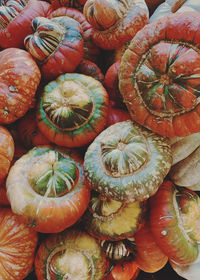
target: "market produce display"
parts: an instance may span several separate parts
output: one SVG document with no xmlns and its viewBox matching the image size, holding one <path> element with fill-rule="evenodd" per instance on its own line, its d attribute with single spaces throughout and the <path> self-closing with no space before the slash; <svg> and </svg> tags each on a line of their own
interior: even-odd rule
<svg viewBox="0 0 200 280">
<path fill-rule="evenodd" d="M 200 105 L 200 3 L 190 0 L 0 0 L 0 245 L 0 279 L 5 280 L 177 280 L 199 280 L 200 274 Z"/>
</svg>

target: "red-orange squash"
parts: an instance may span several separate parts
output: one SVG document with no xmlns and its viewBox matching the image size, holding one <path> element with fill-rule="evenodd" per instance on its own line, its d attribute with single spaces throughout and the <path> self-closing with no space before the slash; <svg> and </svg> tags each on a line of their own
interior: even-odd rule
<svg viewBox="0 0 200 280">
<path fill-rule="evenodd" d="M 49 3 L 45 1 L 35 0 L 15 0 L 11 1 L 1 1 L 5 4 L 1 4 L 0 9 L 0 47 L 5 48 L 15 47 L 20 48 L 24 48 L 24 39 L 27 35 L 31 33 L 31 23 L 34 18 L 38 16 L 45 17 L 51 12 L 52 12 L 53 8 Z"/>
<path fill-rule="evenodd" d="M 0 54 L 0 124 L 8 124 L 13 122 L 25 115 L 25 114 L 32 105 L 35 95 L 37 89 L 40 82 L 41 76 L 40 70 L 36 63 L 28 52 L 24 50 L 16 48 L 8 48 L 1 51 Z"/>
<path fill-rule="evenodd" d="M 29 53 L 33 56 L 36 61 L 40 66 L 41 71 L 43 80 L 52 80 L 62 74 L 69 72 L 73 72 L 81 60 L 83 55 L 83 43 L 82 32 L 80 24 L 75 20 L 67 16 L 61 16 L 50 19 L 43 17 L 37 17 L 33 19 L 32 24 L 33 34 L 28 35 L 25 39 L 24 42 L 25 47 Z"/>
<path fill-rule="evenodd" d="M 38 237 L 37 232 L 28 226 L 21 222 L 18 216 L 12 212 L 10 208 L 2 208 L 1 206 L 0 211 L 0 278 L 4 280 L 23 280 L 30 272 L 34 263 L 36 247 L 38 243 Z"/>
<path fill-rule="evenodd" d="M 97 62 L 100 54 L 100 49 L 95 44 L 92 39 L 93 32 L 93 28 L 86 19 L 83 13 L 74 8 L 60 7 L 52 12 L 48 17 L 50 19 L 55 17 L 66 16 L 71 18 L 79 22 L 81 27 L 83 40 L 84 42 L 84 50 L 83 57 L 90 60 L 94 62 Z"/>
<path fill-rule="evenodd" d="M 50 147 L 41 146 L 39 147 L 35 147 L 16 161 L 10 170 L 6 181 L 7 195 L 11 205 L 13 212 L 20 216 L 23 222 L 34 228 L 37 231 L 45 233 L 59 232 L 72 225 L 78 220 L 87 208 L 90 198 L 90 192 L 84 181 L 83 169 L 80 163 L 74 159 L 62 150 L 54 149 Z"/>
<path fill-rule="evenodd" d="M 87 0 L 84 6 L 83 12 L 87 20 L 94 28 L 93 39 L 97 46 L 103 49 L 111 50 L 116 49 L 122 46 L 125 42 L 129 41 L 134 37 L 136 33 L 148 23 L 149 17 L 148 9 L 146 4 L 144 0 L 127 0 L 123 1 L 93 0 Z"/>
<path fill-rule="evenodd" d="M 11 134 L 5 127 L 1 126 L 0 127 L 0 180 L 4 179 L 6 176 L 9 170 L 14 154 L 15 147 L 13 138 Z"/>
<path fill-rule="evenodd" d="M 135 245 L 136 247 L 134 252 L 135 258 L 135 260 L 138 266 L 141 270 L 149 273 L 153 273 L 158 271 L 163 268 L 166 264 L 168 260 L 168 257 L 164 254 L 155 241 L 154 237 L 150 229 L 149 222 L 149 220 L 146 220 L 146 221 L 142 227 L 134 234 L 135 241 Z M 149 218 L 147 214 L 147 219 Z"/>
<path fill-rule="evenodd" d="M 171 181 L 166 179 L 159 188 L 156 194 L 150 198 L 150 228 L 156 242 L 159 247 L 168 258 L 178 264 L 188 264 L 193 263 L 197 259 L 199 252 L 198 243 L 200 239 L 199 227 L 200 215 L 199 211 L 200 201 L 199 197 L 195 192 L 185 188 L 178 188 Z"/>
<path fill-rule="evenodd" d="M 122 96 L 133 119 L 142 125 L 159 134 L 170 137 L 182 136 L 186 136 L 200 131 L 200 114 L 199 95 L 200 73 L 200 54 L 199 50 L 200 40 L 200 22 L 199 13 L 191 12 L 170 14 L 157 21 L 147 25 L 135 35 L 124 54 L 122 60 L 119 71 L 119 85 Z"/>
<path fill-rule="evenodd" d="M 75 73 L 67 73 L 62 75 L 61 75 L 54 81 L 52 81 L 45 86 L 37 107 L 36 117 L 38 126 L 40 130 L 49 140 L 57 145 L 72 148 L 82 147 L 91 143 L 96 136 L 104 129 L 107 119 L 109 101 L 107 92 L 101 83 L 92 77 L 86 75 Z"/>
<path fill-rule="evenodd" d="M 101 280 L 103 277 L 107 269 L 107 263 L 106 256 L 99 243 L 98 240 L 92 237 L 85 232 L 79 228 L 72 228 L 56 234 L 52 234 L 41 243 L 36 255 L 35 262 L 35 270 L 38 280 L 54 279 L 58 279 L 89 280 L 87 279 L 96 280 Z"/>
</svg>

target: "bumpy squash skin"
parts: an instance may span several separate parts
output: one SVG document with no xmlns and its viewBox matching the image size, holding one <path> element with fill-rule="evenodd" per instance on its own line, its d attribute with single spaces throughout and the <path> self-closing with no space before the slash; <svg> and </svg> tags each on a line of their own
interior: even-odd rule
<svg viewBox="0 0 200 280">
<path fill-rule="evenodd" d="M 109 198 L 120 201 L 125 202 L 141 201 L 145 200 L 155 193 L 170 169 L 172 160 L 170 147 L 168 143 L 168 139 L 157 135 L 129 120 L 117 123 L 107 128 L 98 135 L 88 148 L 85 154 L 84 163 L 84 171 L 87 182 L 89 186 L 103 195 Z"/>
<path fill-rule="evenodd" d="M 21 217 L 22 221 L 32 227 L 37 231 L 45 233 L 59 232 L 72 225 L 82 216 L 88 205 L 90 198 L 90 191 L 84 181 L 83 169 L 80 163 L 63 151 L 51 147 L 41 146 L 32 149 L 15 162 L 10 171 L 6 181 L 7 195 L 11 205 L 12 210 Z"/>
<path fill-rule="evenodd" d="M 8 124 L 12 123 L 22 117 L 31 108 L 41 77 L 41 73 L 39 68 L 36 63 L 28 52 L 22 49 L 16 48 L 8 48 L 1 51 L 0 54 L 0 124 Z"/>
<path fill-rule="evenodd" d="M 199 14 L 194 12 L 187 12 L 183 13 L 172 14 L 146 26 L 136 34 L 123 56 L 119 71 L 119 85 L 121 94 L 133 119 L 144 126 L 161 135 L 170 137 L 185 136 L 200 131 L 200 111 L 198 95 L 199 95 L 200 71 L 200 55 L 199 51 L 200 39 L 200 35 L 199 31 L 200 23 Z"/>
<path fill-rule="evenodd" d="M 71 148 L 75 148 L 85 146 L 92 142 L 95 137 L 105 128 L 108 114 L 108 110 L 109 100 L 107 92 L 100 82 L 90 76 L 74 73 L 68 73 L 58 77 L 55 81 L 50 82 L 46 86 L 39 102 L 36 115 L 38 127 L 43 134 L 52 142 L 60 146 L 65 146 Z"/>
</svg>

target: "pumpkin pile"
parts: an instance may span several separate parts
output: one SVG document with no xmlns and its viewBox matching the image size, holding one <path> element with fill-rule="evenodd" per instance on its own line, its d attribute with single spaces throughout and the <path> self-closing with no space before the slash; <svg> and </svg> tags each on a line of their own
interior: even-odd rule
<svg viewBox="0 0 200 280">
<path fill-rule="evenodd" d="M 170 273 L 178 279 L 196 280 L 199 276 L 200 252 L 200 73 L 200 4 L 191 0 L 146 1 L 142 0 L 2 0 L 0 4 L 0 243 L 0 280 L 52 280 L 56 279 L 87 280 L 128 280 L 161 279 L 159 273 Z"/>
</svg>

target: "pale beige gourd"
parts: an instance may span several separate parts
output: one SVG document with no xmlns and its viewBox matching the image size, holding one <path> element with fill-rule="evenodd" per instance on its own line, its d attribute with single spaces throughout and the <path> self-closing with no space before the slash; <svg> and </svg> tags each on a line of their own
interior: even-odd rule
<svg viewBox="0 0 200 280">
<path fill-rule="evenodd" d="M 172 165 L 174 165 L 188 156 L 199 146 L 200 146 L 200 133 L 195 133 L 184 137 L 180 137 L 170 138 L 169 140 L 170 146 L 171 144 L 172 156 Z"/>
<path fill-rule="evenodd" d="M 186 12 L 193 11 L 191 12 L 197 11 L 195 12 L 200 12 L 200 1 L 196 0 L 166 0 L 165 2 L 159 5 L 151 16 L 149 20 L 149 22 L 154 22 L 163 17 L 173 13 L 182 12 Z"/>
<path fill-rule="evenodd" d="M 172 180 L 175 184 L 179 186 L 186 187 L 194 191 L 200 191 L 200 146 L 197 147 L 191 154 L 184 159 L 180 161 L 176 164 L 172 166 L 169 175 Z"/>
</svg>

